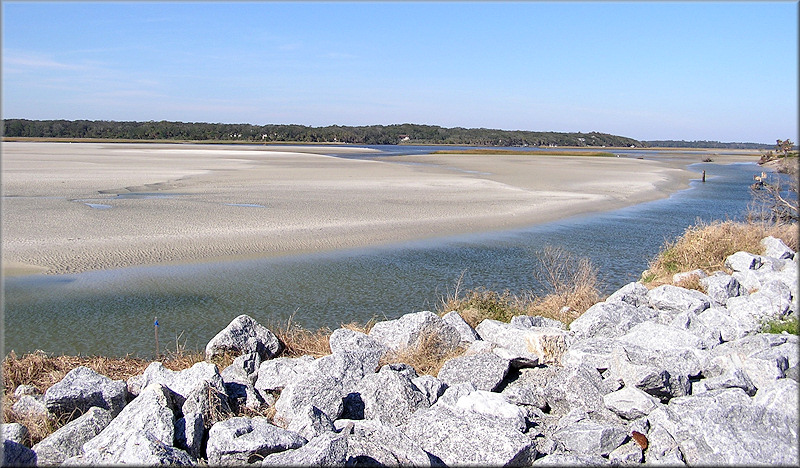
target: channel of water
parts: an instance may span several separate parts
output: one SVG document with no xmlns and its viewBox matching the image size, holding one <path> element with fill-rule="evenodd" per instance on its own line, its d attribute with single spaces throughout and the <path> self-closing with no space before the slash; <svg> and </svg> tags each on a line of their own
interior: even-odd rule
<svg viewBox="0 0 800 468">
<path fill-rule="evenodd" d="M 304 328 L 337 327 L 344 323 L 395 318 L 405 313 L 436 309 L 442 297 L 453 291 L 460 278 L 462 290 L 478 287 L 515 293 L 542 290 L 534 278 L 537 254 L 546 245 L 558 246 L 590 259 L 599 270 L 605 294 L 637 279 L 667 239 L 673 239 L 698 220 L 736 219 L 743 217 L 750 198 L 749 188 L 753 174 L 761 170 L 756 164 L 701 164 L 691 166 L 692 171 L 708 173 L 707 182 L 692 181 L 692 187 L 664 199 L 614 211 L 588 215 L 511 231 L 464 235 L 388 246 L 244 261 L 138 267 L 64 275 L 34 275 L 5 278 L 5 353 L 14 350 L 18 355 L 39 349 L 56 354 L 68 354 L 153 357 L 154 349 L 153 317 L 159 317 L 161 350 L 179 345 L 191 350 L 202 350 L 207 342 L 236 316 L 245 313 L 266 325 L 284 325 L 289 318 Z"/>
</svg>

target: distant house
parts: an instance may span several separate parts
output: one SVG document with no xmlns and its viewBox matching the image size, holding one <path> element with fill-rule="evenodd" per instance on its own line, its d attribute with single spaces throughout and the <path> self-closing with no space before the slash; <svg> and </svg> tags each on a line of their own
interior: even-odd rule
<svg viewBox="0 0 800 468">
<path fill-rule="evenodd" d="M 410 140 L 410 136 L 408 135 L 399 135 L 400 141 L 408 141 Z"/>
</svg>

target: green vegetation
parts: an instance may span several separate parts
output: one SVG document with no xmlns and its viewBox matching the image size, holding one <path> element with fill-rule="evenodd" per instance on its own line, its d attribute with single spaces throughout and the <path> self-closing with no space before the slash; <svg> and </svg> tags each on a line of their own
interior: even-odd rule
<svg viewBox="0 0 800 468">
<path fill-rule="evenodd" d="M 700 140 L 689 141 L 679 140 L 650 140 L 641 142 L 648 147 L 671 148 L 708 148 L 731 149 L 766 149 L 771 147 L 771 145 L 759 143 L 727 142 Z"/>
<path fill-rule="evenodd" d="M 596 132 L 584 133 L 575 133 L 512 131 L 490 129 L 445 128 L 437 126 L 409 124 L 360 126 L 340 126 L 312 127 L 300 125 L 263 125 L 153 121 L 143 122 L 43 120 L 7 119 L 4 123 L 4 138 L 110 139 L 143 141 L 241 142 L 254 143 L 280 143 L 291 142 L 314 143 L 340 143 L 370 145 L 389 144 L 418 144 L 422 145 L 443 144 L 477 146 L 564 146 L 587 147 L 643 147 L 642 143 L 634 139 Z"/>
<path fill-rule="evenodd" d="M 762 330 L 764 333 L 779 334 L 785 331 L 785 332 L 796 335 L 800 335 L 800 323 L 796 317 L 790 317 L 784 320 L 778 319 L 766 322 Z"/>
<path fill-rule="evenodd" d="M 471 149 L 467 150 L 439 150 L 431 153 L 434 154 L 465 154 L 488 155 L 523 155 L 546 156 L 576 156 L 599 157 L 614 157 L 615 155 L 609 152 L 583 151 L 571 151 L 567 150 L 561 151 L 535 150 L 510 150 L 500 149 L 496 150 L 488 149 Z"/>
</svg>

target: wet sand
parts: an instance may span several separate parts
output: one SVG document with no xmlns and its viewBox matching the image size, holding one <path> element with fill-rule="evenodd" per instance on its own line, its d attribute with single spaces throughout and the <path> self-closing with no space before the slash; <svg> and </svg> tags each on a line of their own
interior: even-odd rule
<svg viewBox="0 0 800 468">
<path fill-rule="evenodd" d="M 377 245 L 457 234 L 517 228 L 590 212 L 608 210 L 661 198 L 686 187 L 696 175 L 684 169 L 687 164 L 701 161 L 705 154 L 664 157 L 659 161 L 630 158 L 512 155 L 434 155 L 381 157 L 376 160 L 348 159 L 321 155 L 327 148 L 217 145 L 8 142 L 2 143 L 2 249 L 4 274 L 65 273 L 163 263 L 177 263 L 271 256 Z M 714 156 L 715 162 L 757 161 L 757 155 Z M 363 148 L 351 148 L 351 152 L 371 152 Z"/>
</svg>

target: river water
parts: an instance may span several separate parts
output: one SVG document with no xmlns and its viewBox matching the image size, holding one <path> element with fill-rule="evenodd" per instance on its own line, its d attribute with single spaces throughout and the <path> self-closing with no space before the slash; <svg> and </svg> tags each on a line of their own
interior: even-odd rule
<svg viewBox="0 0 800 468">
<path fill-rule="evenodd" d="M 762 170 L 752 163 L 724 165 L 705 163 L 689 166 L 695 172 L 707 171 L 707 182 L 692 181 L 692 187 L 664 199 L 610 212 L 598 213 L 511 231 L 466 235 L 380 247 L 264 259 L 200 264 L 139 267 L 65 275 L 34 275 L 5 278 L 5 353 L 14 350 L 18 355 L 40 349 L 50 353 L 68 354 L 153 357 L 155 345 L 153 320 L 158 317 L 161 350 L 174 349 L 177 343 L 189 350 L 202 350 L 207 342 L 236 316 L 245 312 L 266 326 L 284 325 L 289 317 L 304 328 L 337 327 L 343 323 L 390 319 L 406 313 L 436 309 L 442 297 L 453 291 L 461 277 L 461 290 L 478 287 L 515 293 L 542 290 L 534 278 L 537 255 L 545 245 L 558 246 L 590 259 L 599 270 L 605 294 L 637 279 L 666 241 L 673 239 L 698 220 L 741 219 L 750 200 L 749 187 L 753 174 Z"/>
</svg>

